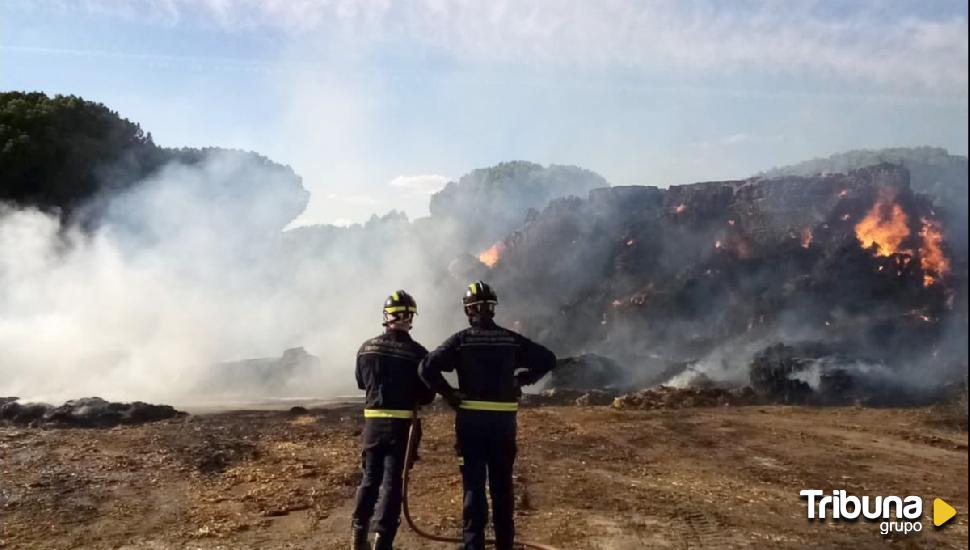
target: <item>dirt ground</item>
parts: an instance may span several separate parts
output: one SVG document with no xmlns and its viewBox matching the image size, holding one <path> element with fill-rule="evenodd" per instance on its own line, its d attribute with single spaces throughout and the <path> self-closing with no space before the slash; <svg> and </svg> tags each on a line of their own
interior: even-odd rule
<svg viewBox="0 0 970 550">
<path fill-rule="evenodd" d="M 933 409 L 814 408 L 760 406 L 619 412 L 608 407 L 552 407 L 523 409 L 519 414 L 520 455 L 517 464 L 517 524 L 522 538 L 547 543 L 562 549 L 723 548 L 881 547 L 891 542 L 897 547 L 965 548 L 967 544 L 968 436 L 964 430 L 939 423 Z M 99 430 L 0 427 L 0 544 L 1 548 L 203 548 L 347 548 L 350 508 L 359 473 L 359 436 L 363 421 L 357 408 L 344 406 L 297 415 L 286 412 L 258 411 L 199 415 L 149 425 Z M 457 534 L 460 523 L 460 484 L 453 448 L 452 413 L 441 411 L 426 414 L 423 458 L 413 472 L 412 507 L 418 523 L 441 533 Z M 866 522 L 808 522 L 800 489 L 844 489 L 855 495 L 919 495 L 925 498 L 923 530 L 918 534 L 881 537 L 878 524 Z M 941 497 L 958 508 L 959 515 L 941 530 L 931 526 L 932 498 Z M 399 549 L 451 548 L 455 545 L 424 542 L 402 525 Z"/>
</svg>

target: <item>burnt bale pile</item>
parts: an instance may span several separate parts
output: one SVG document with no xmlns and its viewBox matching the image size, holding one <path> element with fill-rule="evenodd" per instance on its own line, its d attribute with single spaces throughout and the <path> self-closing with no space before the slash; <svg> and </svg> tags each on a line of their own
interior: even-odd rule
<svg viewBox="0 0 970 550">
<path fill-rule="evenodd" d="M 751 389 L 761 402 L 784 404 L 885 406 L 890 405 L 922 405 L 950 399 L 954 393 L 954 384 L 929 384 L 919 372 L 903 374 L 894 371 L 886 364 L 836 351 L 822 343 L 811 342 L 794 345 L 776 344 L 767 347 L 756 354 L 751 363 L 749 372 Z"/>
<path fill-rule="evenodd" d="M 627 373 L 616 361 L 593 352 L 573 357 L 564 357 L 556 360 L 556 367 L 549 376 L 548 388 L 579 390 L 601 390 L 621 388 L 627 384 Z"/>
<path fill-rule="evenodd" d="M 0 424 L 61 427 L 98 428 L 106 428 L 122 425 L 133 425 L 187 416 L 187 414 L 170 406 L 150 404 L 138 401 L 128 403 L 110 402 L 98 397 L 89 397 L 68 401 L 59 406 L 40 403 L 22 403 L 15 397 L 0 398 Z"/>
<path fill-rule="evenodd" d="M 802 373 L 806 373 L 818 358 L 817 354 L 782 344 L 778 344 L 768 347 L 755 355 L 750 368 L 749 376 L 751 389 L 763 399 L 770 402 L 785 404 L 803 404 L 812 401 L 815 392 L 806 380 L 799 378 Z"/>
<path fill-rule="evenodd" d="M 626 370 L 615 361 L 605 356 L 594 354 L 585 354 L 557 359 L 557 366 L 550 374 L 544 390 L 537 394 L 527 394 L 523 396 L 522 403 L 528 406 L 551 405 L 599 406 L 611 404 L 614 398 L 627 389 L 629 377 Z"/>
<path fill-rule="evenodd" d="M 522 331 L 563 355 L 599 352 L 632 367 L 631 386 L 646 387 L 659 381 L 655 375 L 675 365 L 696 363 L 706 357 L 729 357 L 716 370 L 731 371 L 735 383 L 744 383 L 758 342 L 821 341 L 844 354 L 900 371 L 925 362 L 927 377 L 943 384 L 951 373 L 966 369 L 966 341 L 957 328 L 966 326 L 966 258 L 955 253 L 945 238 L 949 221 L 928 197 L 913 191 L 905 167 L 878 165 L 843 174 L 711 182 L 671 187 L 614 187 L 593 190 L 585 199 L 573 197 L 555 200 L 503 241 L 503 253 L 489 273 L 494 286 L 504 290 L 504 311 Z M 776 401 L 797 403 L 819 391 L 792 374 L 802 367 L 771 359 L 771 367 L 755 372 L 753 381 Z M 851 395 L 852 378 L 828 368 L 826 386 Z"/>
<path fill-rule="evenodd" d="M 582 391 L 605 390 L 619 390 L 626 386 L 628 378 L 625 370 L 615 361 L 607 357 L 596 354 L 584 354 L 579 356 L 567 357 L 558 359 L 556 368 L 551 372 L 547 388 L 552 389 L 565 389 Z"/>
</svg>

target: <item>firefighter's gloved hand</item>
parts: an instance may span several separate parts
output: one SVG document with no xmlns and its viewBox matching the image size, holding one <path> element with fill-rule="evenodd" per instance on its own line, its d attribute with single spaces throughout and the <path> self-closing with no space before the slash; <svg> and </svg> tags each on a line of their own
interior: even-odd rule
<svg viewBox="0 0 970 550">
<path fill-rule="evenodd" d="M 453 409 L 458 410 L 462 401 L 467 397 L 463 393 L 456 391 L 451 391 L 446 393 L 442 394 L 442 396 L 446 403 Z"/>
</svg>

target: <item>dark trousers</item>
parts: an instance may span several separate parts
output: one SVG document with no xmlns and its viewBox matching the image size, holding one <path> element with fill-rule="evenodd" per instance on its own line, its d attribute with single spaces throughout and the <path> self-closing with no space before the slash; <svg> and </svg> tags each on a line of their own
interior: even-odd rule
<svg viewBox="0 0 970 550">
<path fill-rule="evenodd" d="M 462 475 L 464 492 L 463 509 L 463 541 L 465 550 L 483 550 L 485 546 L 485 528 L 488 521 L 488 505 L 486 497 L 486 479 L 492 502 L 493 521 L 497 550 L 512 550 L 514 542 L 514 516 L 513 467 L 516 455 L 516 414 L 509 412 L 476 411 L 460 410 L 456 416 L 457 448 Z"/>
<path fill-rule="evenodd" d="M 376 521 L 375 531 L 390 543 L 397 532 L 402 504 L 402 494 L 404 459 L 410 420 L 402 419 L 366 419 L 363 437 L 362 466 L 363 474 L 356 496 L 356 503 L 352 518 L 354 529 L 368 529 L 372 516 Z"/>
</svg>

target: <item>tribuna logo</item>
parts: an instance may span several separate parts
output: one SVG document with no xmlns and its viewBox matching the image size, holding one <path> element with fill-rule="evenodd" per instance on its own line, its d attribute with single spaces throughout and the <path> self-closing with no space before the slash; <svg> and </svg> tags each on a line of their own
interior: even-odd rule
<svg viewBox="0 0 970 550">
<path fill-rule="evenodd" d="M 873 497 L 848 495 L 845 490 L 835 490 L 828 496 L 821 490 L 801 490 L 800 496 L 807 499 L 807 519 L 812 520 L 823 520 L 827 519 L 855 521 L 861 517 L 869 521 L 880 521 L 880 533 L 886 535 L 893 533 L 907 534 L 921 531 L 922 527 L 923 499 L 917 496 L 877 496 Z"/>
</svg>

